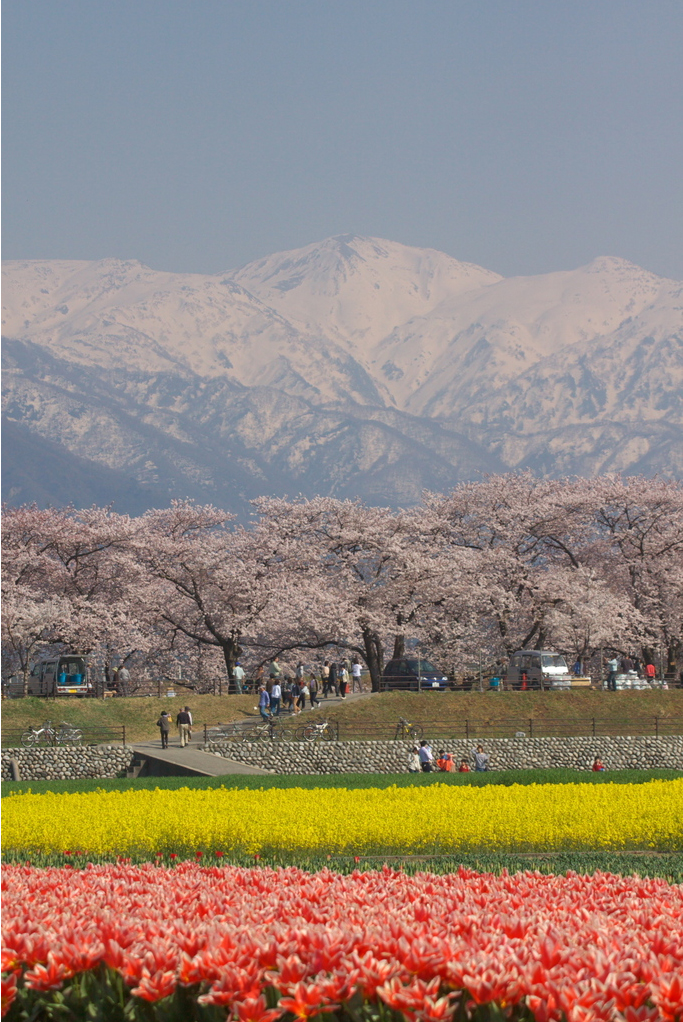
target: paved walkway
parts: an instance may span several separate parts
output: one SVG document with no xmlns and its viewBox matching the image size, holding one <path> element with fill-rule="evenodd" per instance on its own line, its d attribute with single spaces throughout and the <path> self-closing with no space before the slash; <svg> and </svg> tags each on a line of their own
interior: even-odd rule
<svg viewBox="0 0 683 1022">
<path fill-rule="evenodd" d="M 168 749 L 162 751 L 160 742 L 135 743 L 132 748 L 142 757 L 149 761 L 166 775 L 174 775 L 219 776 L 235 774 L 252 775 L 268 775 L 270 771 L 255 767 L 202 751 L 195 744 L 180 748 L 179 741 L 174 745 L 170 745 Z"/>
<path fill-rule="evenodd" d="M 182 748 L 175 728 L 171 731 L 168 749 L 162 750 L 160 740 L 132 744 L 135 751 L 149 760 L 156 760 L 160 767 L 172 774 L 175 766 L 184 773 L 205 776 L 219 776 L 233 774 L 265 775 L 272 772 L 202 751 L 201 747 L 204 743 L 204 727 L 195 725 L 190 745 Z M 320 710 L 324 712 L 327 707 L 336 707 L 345 703 L 368 697 L 372 693 L 368 689 L 362 693 L 349 693 L 344 701 L 340 697 L 331 695 L 327 699 L 321 698 Z M 278 719 L 293 729 L 305 721 L 307 716 L 311 712 L 308 706 L 303 712 L 296 714 L 287 712 L 281 714 Z M 261 723 L 259 714 L 242 718 L 245 723 Z"/>
</svg>

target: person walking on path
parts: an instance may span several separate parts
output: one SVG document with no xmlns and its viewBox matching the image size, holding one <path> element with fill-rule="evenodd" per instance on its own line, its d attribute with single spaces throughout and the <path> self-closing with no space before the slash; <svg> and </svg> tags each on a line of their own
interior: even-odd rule
<svg viewBox="0 0 683 1022">
<path fill-rule="evenodd" d="M 357 657 L 355 658 L 352 667 L 352 692 L 358 690 L 361 694 L 363 691 L 362 678 L 361 680 L 362 670 L 361 665 Z"/>
<path fill-rule="evenodd" d="M 271 699 L 264 684 L 262 685 L 259 691 L 259 702 L 258 706 L 260 714 L 265 723 L 270 721 L 270 712 L 269 714 Z"/>
<path fill-rule="evenodd" d="M 611 659 L 606 661 L 606 665 L 608 670 L 608 675 L 606 684 L 608 690 L 616 691 L 616 680 L 619 670 L 619 662 L 615 656 Z"/>
<path fill-rule="evenodd" d="M 298 715 L 301 711 L 300 699 L 301 695 L 301 687 L 298 682 L 298 678 L 295 678 L 291 686 L 290 692 L 292 700 L 293 714 Z"/>
<path fill-rule="evenodd" d="M 169 737 L 171 722 L 171 717 L 165 709 L 161 714 L 157 722 L 157 726 L 160 728 L 161 744 L 162 749 L 168 749 Z"/>
<path fill-rule="evenodd" d="M 191 732 L 191 717 L 189 712 L 184 708 L 177 714 L 176 723 L 178 727 L 181 747 L 184 747 L 189 744 Z"/>
<path fill-rule="evenodd" d="M 427 741 L 420 742 L 419 755 L 420 764 L 422 772 L 432 772 L 433 768 L 433 752 Z"/>
<path fill-rule="evenodd" d="M 322 691 L 323 697 L 327 700 L 330 690 L 330 670 L 329 661 L 325 660 L 321 669 Z"/>
<path fill-rule="evenodd" d="M 245 673 L 243 668 L 239 662 L 237 662 L 234 669 L 234 681 L 237 694 L 242 694 L 245 677 Z"/>
<path fill-rule="evenodd" d="M 348 671 L 345 665 L 342 664 L 339 671 L 339 691 L 342 699 L 346 699 L 348 688 Z"/>
<path fill-rule="evenodd" d="M 471 750 L 475 763 L 475 772 L 481 772 L 488 771 L 489 765 L 489 755 L 484 752 L 483 746 L 480 743 L 476 748 Z"/>
<path fill-rule="evenodd" d="M 272 716 L 279 716 L 280 712 L 282 688 L 279 682 L 276 679 L 273 683 L 270 695 L 270 708 Z"/>
<path fill-rule="evenodd" d="M 311 705 L 311 709 L 313 709 L 320 705 L 320 701 L 318 697 L 318 690 L 319 684 L 317 678 L 313 675 L 309 684 L 309 690 Z"/>
<path fill-rule="evenodd" d="M 289 679 L 285 679 L 282 685 L 282 706 L 289 712 L 293 712 L 294 706 L 294 698 L 292 694 L 292 684 Z"/>
<path fill-rule="evenodd" d="M 337 663 L 332 662 L 329 669 L 329 691 L 334 692 L 335 696 L 339 696 Z"/>
</svg>

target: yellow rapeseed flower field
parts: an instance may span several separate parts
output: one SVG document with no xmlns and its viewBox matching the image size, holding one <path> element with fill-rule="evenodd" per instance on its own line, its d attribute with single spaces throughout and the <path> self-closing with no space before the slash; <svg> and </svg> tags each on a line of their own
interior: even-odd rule
<svg viewBox="0 0 683 1022">
<path fill-rule="evenodd" d="M 249 854 L 279 852 L 368 854 L 411 853 L 428 854 L 471 851 L 617 850 L 628 849 L 680 850 L 683 846 L 683 779 L 634 784 L 591 784 L 456 786 L 435 784 L 428 787 L 373 789 L 275 789 L 137 790 L 72 794 L 23 794 L 3 799 L 3 848 L 49 853 L 77 849 L 94 854 L 118 854 L 167 852 L 190 848 Z"/>
</svg>

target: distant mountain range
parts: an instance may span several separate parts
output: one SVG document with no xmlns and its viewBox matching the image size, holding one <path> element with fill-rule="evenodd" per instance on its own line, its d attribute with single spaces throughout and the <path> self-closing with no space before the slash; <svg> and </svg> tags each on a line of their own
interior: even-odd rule
<svg viewBox="0 0 683 1022">
<path fill-rule="evenodd" d="M 157 272 L 134 261 L 17 261 L 4 264 L 3 313 L 4 386 L 3 497 L 11 502 L 113 504 L 133 512 L 186 495 L 244 513 L 248 499 L 262 493 L 351 496 L 393 505 L 415 503 L 424 488 L 441 490 L 487 473 L 527 467 L 539 475 L 593 475 L 604 471 L 683 475 L 683 283 L 661 278 L 621 259 L 604 257 L 574 271 L 509 279 L 438 252 L 371 238 L 340 236 L 214 276 Z"/>
</svg>

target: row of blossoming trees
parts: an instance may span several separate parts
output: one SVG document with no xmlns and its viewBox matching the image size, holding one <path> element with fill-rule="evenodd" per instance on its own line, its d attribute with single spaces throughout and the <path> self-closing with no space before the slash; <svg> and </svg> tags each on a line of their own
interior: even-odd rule
<svg viewBox="0 0 683 1022">
<path fill-rule="evenodd" d="M 257 665 L 277 652 L 307 659 L 306 651 L 358 654 L 366 661 L 376 688 L 385 656 L 402 654 L 406 638 L 443 664 L 466 664 L 482 651 L 492 661 L 523 647 L 552 648 L 587 657 L 599 649 L 636 652 L 652 661 L 663 651 L 669 671 L 675 669 L 683 638 L 683 484 L 673 481 L 605 476 L 591 480 L 538 480 L 529 475 L 506 475 L 461 485 L 447 495 L 427 493 L 419 507 L 397 511 L 323 497 L 290 501 L 263 497 L 253 502 L 253 524 L 244 528 L 227 512 L 182 501 L 134 518 L 103 508 L 42 510 L 34 506 L 5 509 L 3 532 L 3 648 L 8 669 L 28 675 L 29 665 L 41 652 L 60 646 L 95 655 L 107 675 L 113 664 L 124 662 L 162 676 L 171 674 L 174 660 L 197 677 L 219 668 L 228 678 L 238 655 Z"/>
</svg>

